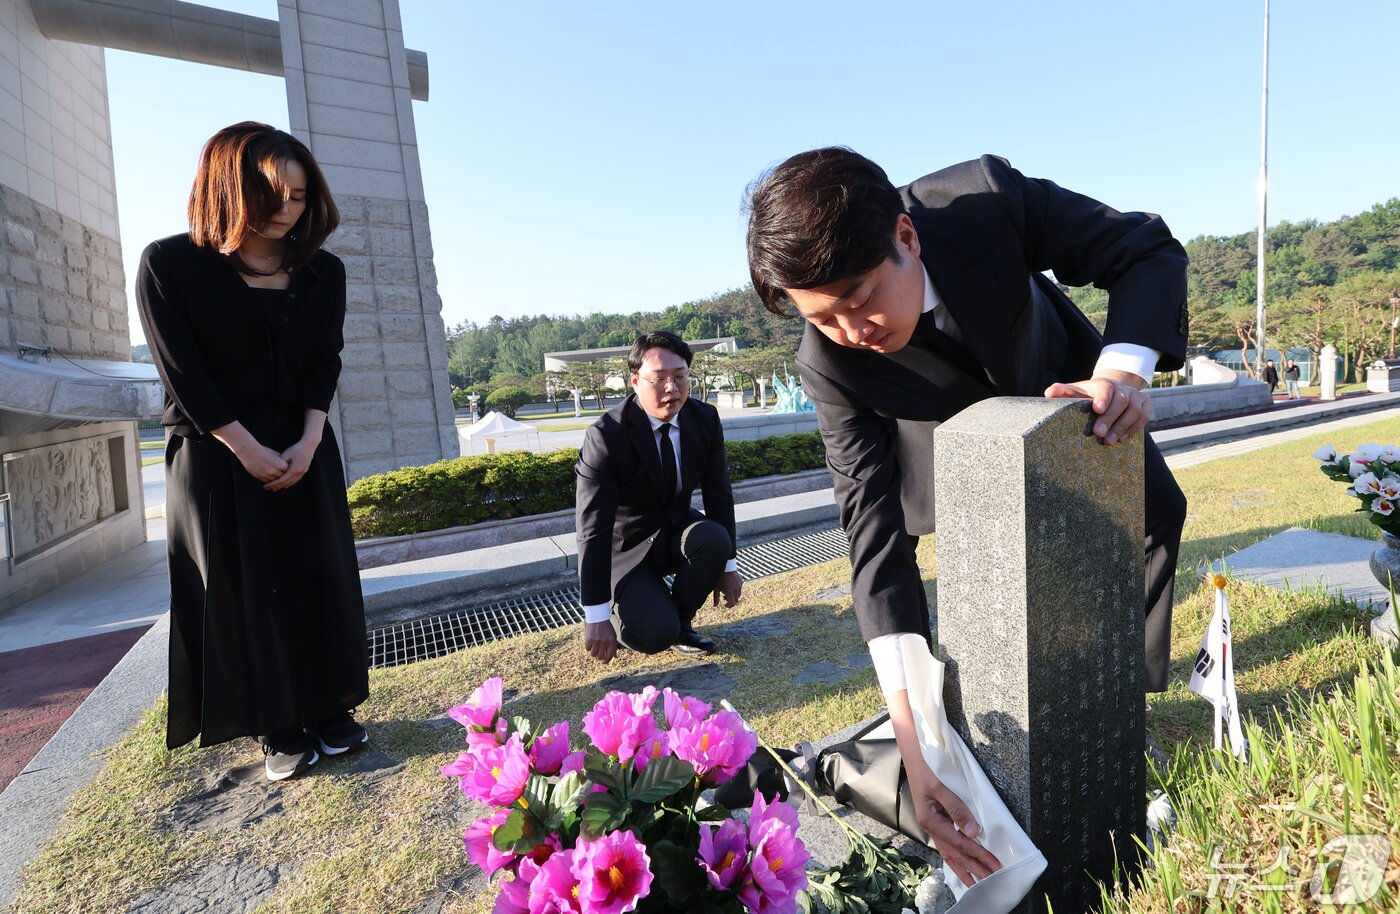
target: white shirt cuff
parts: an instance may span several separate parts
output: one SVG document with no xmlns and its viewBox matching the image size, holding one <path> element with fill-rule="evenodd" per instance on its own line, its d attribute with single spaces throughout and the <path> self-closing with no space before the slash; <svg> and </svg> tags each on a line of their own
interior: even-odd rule
<svg viewBox="0 0 1400 914">
<path fill-rule="evenodd" d="M 737 559 L 733 558 L 727 560 L 724 570 L 724 573 L 737 572 Z"/>
<path fill-rule="evenodd" d="M 872 638 L 867 644 L 882 692 L 888 698 L 895 693 L 907 690 L 902 653 L 900 649 L 900 634 L 889 634 Z"/>
<path fill-rule="evenodd" d="M 611 616 L 611 603 L 603 603 L 585 606 L 583 608 L 586 623 L 591 624 L 610 620 Z"/>
<path fill-rule="evenodd" d="M 1155 367 L 1161 355 L 1160 351 L 1144 346 L 1128 343 L 1116 343 L 1105 346 L 1101 352 L 1094 369 L 1093 376 L 1099 376 L 1103 370 L 1119 370 L 1132 373 L 1150 383 L 1155 372 Z"/>
</svg>

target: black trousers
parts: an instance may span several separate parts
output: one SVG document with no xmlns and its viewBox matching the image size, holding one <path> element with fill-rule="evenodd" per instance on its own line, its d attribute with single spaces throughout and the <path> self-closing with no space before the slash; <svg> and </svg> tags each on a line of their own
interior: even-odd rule
<svg viewBox="0 0 1400 914">
<path fill-rule="evenodd" d="M 1145 630 L 1145 689 L 1149 692 L 1164 691 L 1167 686 L 1171 647 L 1171 620 L 1177 562 L 1187 507 L 1186 499 L 1154 442 L 1149 435 L 1144 442 L 1145 524 L 1145 597 L 1146 607 Z"/>
<path fill-rule="evenodd" d="M 663 651 L 676 643 L 683 631 L 688 631 L 698 610 L 715 589 L 733 550 L 729 535 L 723 526 L 711 520 L 699 520 L 672 532 L 658 536 L 645 560 L 620 583 L 616 591 L 612 620 L 619 642 L 632 649 L 649 655 Z M 675 574 L 672 586 L 668 590 L 664 576 Z"/>
</svg>

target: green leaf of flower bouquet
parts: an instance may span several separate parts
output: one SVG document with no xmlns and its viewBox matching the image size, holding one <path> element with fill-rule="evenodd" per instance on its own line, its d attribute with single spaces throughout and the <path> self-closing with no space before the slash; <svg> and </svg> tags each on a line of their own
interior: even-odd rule
<svg viewBox="0 0 1400 914">
<path fill-rule="evenodd" d="M 554 830 L 555 826 L 554 822 L 558 817 L 558 811 L 551 801 L 552 785 L 546 777 L 533 773 L 527 781 L 520 798 L 512 804 L 512 808 L 521 808 L 543 828 L 536 831 Z"/>
<path fill-rule="evenodd" d="M 721 822 L 732 817 L 731 811 L 719 805 L 715 805 L 699 809 L 695 811 L 695 817 L 698 821 L 705 822 Z"/>
<path fill-rule="evenodd" d="M 553 806 L 562 813 L 581 802 L 588 786 L 579 772 L 571 772 L 560 779 L 553 789 L 551 800 Z"/>
<path fill-rule="evenodd" d="M 672 756 L 650 760 L 641 772 L 627 794 L 631 801 L 645 803 L 656 803 L 675 793 L 692 782 L 695 777 L 695 769 L 690 763 Z"/>
<path fill-rule="evenodd" d="M 518 733 L 521 736 L 522 742 L 528 744 L 534 735 L 531 720 L 522 716 L 513 716 L 509 718 L 509 726 L 512 732 Z"/>
<path fill-rule="evenodd" d="M 611 792 L 589 793 L 580 816 L 582 833 L 590 839 L 594 839 L 617 829 L 631 812 L 631 805 Z"/>
<path fill-rule="evenodd" d="M 695 852 L 668 840 L 661 840 L 649 849 L 655 879 L 653 885 L 659 883 L 678 910 L 689 910 L 696 900 L 708 894 L 708 883 L 704 872 L 694 860 Z"/>
<path fill-rule="evenodd" d="M 502 825 L 497 827 L 492 836 L 493 843 L 498 851 L 522 854 L 527 853 L 535 848 L 543 838 L 542 831 L 537 820 L 525 808 L 513 807 Z"/>
<path fill-rule="evenodd" d="M 623 789 L 625 773 L 618 760 L 595 749 L 589 749 L 585 759 L 584 772 L 587 780 L 605 787 L 612 792 L 621 793 Z"/>
</svg>

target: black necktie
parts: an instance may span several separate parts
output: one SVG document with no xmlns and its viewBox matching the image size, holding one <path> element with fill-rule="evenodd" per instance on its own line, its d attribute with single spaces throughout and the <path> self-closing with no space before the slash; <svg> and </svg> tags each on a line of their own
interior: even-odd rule
<svg viewBox="0 0 1400 914">
<path fill-rule="evenodd" d="M 663 485 L 668 501 L 676 492 L 678 487 L 677 478 L 677 466 L 674 448 L 669 434 L 672 427 L 670 423 L 663 423 L 659 426 L 660 438 L 660 456 Z"/>
<path fill-rule="evenodd" d="M 972 354 L 959 342 L 950 335 L 937 328 L 933 309 L 921 315 L 915 335 L 923 340 L 932 351 L 961 368 L 967 374 L 980 381 L 986 381 L 985 371 Z"/>
</svg>

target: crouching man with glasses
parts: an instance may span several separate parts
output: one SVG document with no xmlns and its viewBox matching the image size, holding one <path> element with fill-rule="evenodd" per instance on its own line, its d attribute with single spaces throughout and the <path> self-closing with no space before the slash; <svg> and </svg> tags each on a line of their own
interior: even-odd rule
<svg viewBox="0 0 1400 914">
<path fill-rule="evenodd" d="M 590 655 L 607 664 L 621 645 L 650 655 L 670 648 L 687 655 L 709 654 L 716 643 L 693 629 L 695 615 L 708 596 L 730 608 L 739 602 L 743 583 L 735 563 L 735 513 L 718 410 L 690 396 L 691 348 L 676 334 L 659 331 L 638 336 L 627 359 L 633 393 L 588 428 L 576 471 L 576 524 L 581 595 L 585 613 L 585 648 Z M 690 507 L 695 489 L 702 491 L 704 514 Z M 669 589 L 664 578 L 675 575 Z"/>
</svg>

